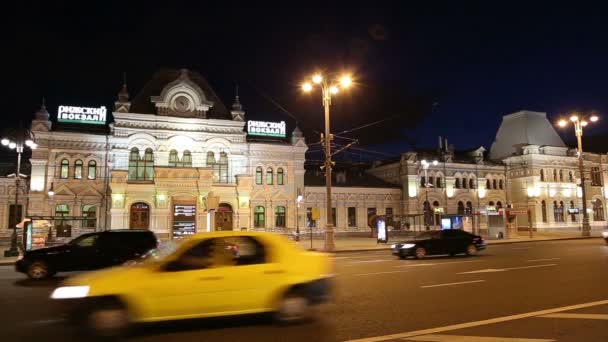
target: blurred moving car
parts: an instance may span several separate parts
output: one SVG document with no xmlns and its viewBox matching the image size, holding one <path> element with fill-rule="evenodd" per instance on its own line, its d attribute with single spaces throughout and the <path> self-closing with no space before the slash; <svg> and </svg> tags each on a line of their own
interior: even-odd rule
<svg viewBox="0 0 608 342">
<path fill-rule="evenodd" d="M 602 232 L 602 236 L 604 239 L 607 245 L 608 245 L 608 230 L 606 230 Z"/>
<path fill-rule="evenodd" d="M 454 255 L 462 253 L 469 255 L 476 255 L 478 251 L 486 249 L 486 243 L 482 237 L 461 230 L 453 229 L 449 230 L 427 231 L 422 233 L 414 240 L 397 243 L 391 246 L 392 254 L 398 256 L 402 259 L 411 256 L 421 259 L 429 255 L 438 255 L 445 254 Z"/>
<path fill-rule="evenodd" d="M 84 234 L 63 245 L 26 251 L 22 258 L 16 262 L 15 267 L 18 272 L 25 273 L 30 279 L 41 279 L 53 276 L 58 272 L 62 272 L 98 269 L 122 264 L 128 260 L 140 257 L 158 246 L 158 241 L 153 232 L 146 230 L 126 229 L 122 230 L 113 230 Z"/>
<path fill-rule="evenodd" d="M 309 316 L 311 306 L 326 301 L 329 297 L 333 266 L 332 257 L 328 254 L 304 251 L 285 238 L 271 233 L 222 231 L 194 235 L 174 245 L 172 252 L 168 247 L 149 253 L 143 262 L 134 265 L 87 273 L 70 278 L 52 293 L 51 297 L 68 304 L 68 309 L 80 324 L 99 335 L 116 335 L 125 330 L 131 323 L 160 321 L 269 312 L 274 312 L 278 321 L 285 322 L 299 321 Z"/>
</svg>

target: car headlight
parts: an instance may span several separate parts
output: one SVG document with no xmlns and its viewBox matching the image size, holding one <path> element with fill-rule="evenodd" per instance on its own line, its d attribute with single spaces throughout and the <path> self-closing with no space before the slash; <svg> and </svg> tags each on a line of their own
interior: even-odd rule
<svg viewBox="0 0 608 342">
<path fill-rule="evenodd" d="M 79 298 L 83 298 L 87 296 L 89 292 L 90 286 L 66 286 L 64 287 L 60 287 L 54 290 L 50 297 L 53 299 L 64 299 Z"/>
<path fill-rule="evenodd" d="M 401 247 L 401 249 L 407 249 L 411 248 L 415 246 L 415 244 L 403 244 Z"/>
<path fill-rule="evenodd" d="M 608 238 L 608 231 L 604 231 L 606 232 L 602 232 L 602 234 L 604 238 Z"/>
</svg>

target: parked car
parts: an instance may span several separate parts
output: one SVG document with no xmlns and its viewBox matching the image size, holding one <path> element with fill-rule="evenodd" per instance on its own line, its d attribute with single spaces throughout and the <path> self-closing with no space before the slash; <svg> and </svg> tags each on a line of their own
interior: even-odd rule
<svg viewBox="0 0 608 342">
<path fill-rule="evenodd" d="M 16 271 L 26 274 L 30 279 L 41 279 L 53 276 L 58 272 L 63 272 L 85 270 L 93 270 L 122 264 L 128 260 L 140 257 L 158 246 L 158 241 L 153 232 L 146 230 L 123 229 L 125 230 L 111 230 L 84 234 L 63 245 L 32 250 L 26 252 L 21 259 L 17 261 L 15 265 Z"/>
<path fill-rule="evenodd" d="M 606 230 L 602 232 L 602 235 L 607 245 L 608 245 L 608 230 Z"/>
<path fill-rule="evenodd" d="M 478 251 L 482 250 L 486 248 L 486 243 L 482 237 L 457 229 L 449 229 L 451 230 L 428 231 L 422 233 L 414 240 L 406 241 L 391 245 L 392 254 L 398 256 L 402 259 L 411 256 L 421 259 L 429 255 L 438 255 L 445 254 L 454 255 L 462 253 L 469 255 L 476 255 Z"/>
<path fill-rule="evenodd" d="M 77 275 L 68 279 L 52 293 L 51 297 L 65 304 L 78 326 L 86 327 L 96 334 L 104 336 L 118 335 L 132 323 L 138 323 L 269 312 L 274 312 L 277 319 L 282 322 L 294 322 L 310 317 L 310 307 L 328 300 L 333 274 L 333 260 L 329 254 L 305 251 L 286 238 L 272 233 L 223 231 L 193 235 L 176 244 L 173 252 L 169 254 L 165 247 L 158 253 L 149 253 L 143 262 L 131 265 Z"/>
</svg>

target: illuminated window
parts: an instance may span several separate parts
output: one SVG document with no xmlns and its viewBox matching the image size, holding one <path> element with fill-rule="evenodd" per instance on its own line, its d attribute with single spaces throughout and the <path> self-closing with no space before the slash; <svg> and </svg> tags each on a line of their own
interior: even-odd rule
<svg viewBox="0 0 608 342">
<path fill-rule="evenodd" d="M 82 179 L 83 163 L 83 161 L 81 160 L 76 160 L 74 166 L 74 178 L 77 179 Z"/>
<path fill-rule="evenodd" d="M 178 163 L 178 152 L 174 149 L 170 151 L 169 157 L 169 161 L 168 163 L 170 167 L 176 167 Z"/>
<path fill-rule="evenodd" d="M 256 170 L 256 184 L 261 185 L 263 182 L 263 171 L 262 167 L 257 167 Z"/>
<path fill-rule="evenodd" d="M 228 160 L 227 153 L 225 152 L 220 152 L 220 157 L 218 165 L 219 165 L 218 172 L 219 170 L 219 182 L 222 183 L 228 183 L 229 181 L 228 164 Z"/>
<path fill-rule="evenodd" d="M 273 169 L 270 167 L 268 167 L 266 171 L 266 183 L 267 185 L 271 185 L 273 184 L 273 180 L 274 176 Z"/>
<path fill-rule="evenodd" d="M 144 153 L 144 158 L 142 159 L 139 158 L 139 150 L 135 147 L 131 149 L 129 160 L 129 179 L 139 181 L 148 181 L 154 179 L 154 161 L 153 152 L 151 148 L 147 148 Z"/>
<path fill-rule="evenodd" d="M 604 210 L 602 201 L 598 199 L 596 199 L 593 203 L 593 217 L 594 221 L 603 221 L 605 220 L 604 215 Z"/>
<path fill-rule="evenodd" d="M 83 221 L 83 227 L 86 228 L 96 228 L 96 206 L 94 205 L 83 205 L 82 208 L 82 215 L 87 218 Z"/>
<path fill-rule="evenodd" d="M 190 151 L 189 150 L 185 150 L 183 154 L 182 161 L 182 163 L 181 163 L 183 167 L 192 167 L 192 155 Z"/>
<path fill-rule="evenodd" d="M 284 169 L 282 168 L 278 168 L 277 171 L 277 184 L 280 185 L 284 185 Z"/>
<path fill-rule="evenodd" d="M 279 227 L 282 228 L 286 227 L 286 210 L 284 206 L 277 206 L 275 209 L 275 227 Z"/>
<path fill-rule="evenodd" d="M 60 171 L 60 178 L 63 179 L 67 179 L 69 175 L 69 162 L 67 159 L 63 159 L 61 162 Z"/>
<path fill-rule="evenodd" d="M 262 206 L 256 206 L 254 210 L 254 227 L 258 228 L 265 227 L 265 208 Z"/>
<path fill-rule="evenodd" d="M 88 171 L 87 175 L 88 179 L 96 179 L 96 161 L 92 160 L 90 160 L 88 164 Z"/>
</svg>

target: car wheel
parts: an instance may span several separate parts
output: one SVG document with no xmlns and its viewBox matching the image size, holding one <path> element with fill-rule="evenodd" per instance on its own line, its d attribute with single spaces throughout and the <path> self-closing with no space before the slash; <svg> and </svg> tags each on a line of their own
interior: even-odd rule
<svg viewBox="0 0 608 342">
<path fill-rule="evenodd" d="M 422 259 L 426 257 L 426 249 L 422 247 L 417 247 L 415 251 L 415 255 L 417 259 Z"/>
<path fill-rule="evenodd" d="M 110 302 L 106 303 L 101 303 L 90 309 L 86 315 L 86 327 L 89 333 L 93 334 L 95 336 L 109 338 L 118 337 L 124 334 L 128 329 L 130 322 L 128 311 L 125 306 L 117 302 Z"/>
<path fill-rule="evenodd" d="M 302 294 L 296 291 L 291 291 L 285 295 L 279 302 L 276 314 L 277 321 L 281 323 L 296 323 L 304 320 L 309 316 L 310 304 L 308 298 Z"/>
<path fill-rule="evenodd" d="M 35 261 L 29 265 L 27 269 L 27 276 L 31 279 L 44 279 L 51 276 L 53 273 L 50 269 L 49 265 L 46 262 L 42 261 Z"/>
<path fill-rule="evenodd" d="M 467 247 L 466 251 L 466 255 L 471 256 L 473 256 L 477 254 L 477 247 L 473 244 L 469 244 Z"/>
</svg>

